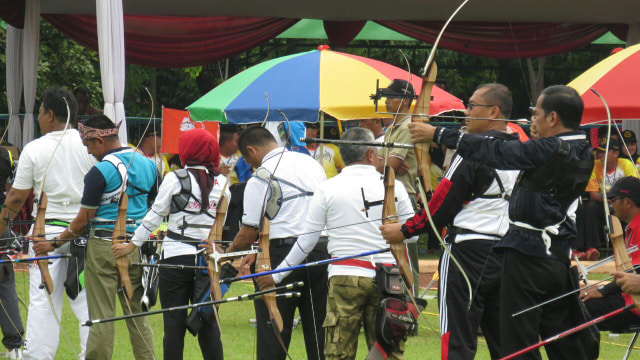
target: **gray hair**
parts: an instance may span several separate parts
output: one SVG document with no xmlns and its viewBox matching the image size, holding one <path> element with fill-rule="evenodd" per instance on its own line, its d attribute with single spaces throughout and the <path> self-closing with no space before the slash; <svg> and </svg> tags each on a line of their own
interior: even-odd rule
<svg viewBox="0 0 640 360">
<path fill-rule="evenodd" d="M 370 149 L 376 149 L 376 147 L 370 146 L 346 144 L 339 144 L 339 150 L 345 165 L 349 165 L 352 163 L 365 160 L 365 156 Z M 355 127 L 346 131 L 340 140 L 367 142 L 375 142 L 373 134 L 369 129 L 359 127 Z"/>
</svg>

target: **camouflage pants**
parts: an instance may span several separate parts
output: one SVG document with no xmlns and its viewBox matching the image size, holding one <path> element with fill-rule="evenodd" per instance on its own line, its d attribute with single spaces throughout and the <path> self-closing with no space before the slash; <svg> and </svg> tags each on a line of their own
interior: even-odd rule
<svg viewBox="0 0 640 360">
<path fill-rule="evenodd" d="M 376 313 L 379 302 L 377 286 L 371 278 L 355 276 L 334 276 L 329 279 L 326 316 L 323 325 L 325 329 L 325 360 L 332 360 L 355 359 L 358 346 L 358 340 L 361 326 L 363 325 L 367 347 L 371 348 L 375 342 L 375 325 Z M 403 359 L 404 342 L 402 343 L 399 350 L 390 355 L 389 359 Z M 367 355 L 361 354 L 360 359 Z"/>
</svg>

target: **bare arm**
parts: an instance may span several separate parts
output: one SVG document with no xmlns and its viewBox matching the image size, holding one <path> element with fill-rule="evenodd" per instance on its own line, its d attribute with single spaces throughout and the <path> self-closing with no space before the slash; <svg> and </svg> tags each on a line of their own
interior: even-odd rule
<svg viewBox="0 0 640 360">
<path fill-rule="evenodd" d="M 256 239 L 258 235 L 258 231 L 254 228 L 243 224 L 233 241 L 231 246 L 228 247 L 226 252 L 233 252 L 239 250 L 243 250 L 248 249 L 251 245 Z"/>
<path fill-rule="evenodd" d="M 14 219 L 22 207 L 29 196 L 31 189 L 23 190 L 12 188 L 9 192 L 5 201 L 5 205 L 0 212 L 0 233 L 4 232 L 7 228 L 7 218 Z"/>
</svg>

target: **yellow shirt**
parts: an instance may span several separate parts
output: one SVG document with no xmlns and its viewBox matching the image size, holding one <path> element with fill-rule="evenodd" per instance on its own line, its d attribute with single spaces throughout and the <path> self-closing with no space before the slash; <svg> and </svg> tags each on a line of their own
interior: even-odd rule
<svg viewBox="0 0 640 360">
<path fill-rule="evenodd" d="M 313 150 L 307 149 L 312 157 L 319 162 L 322 154 L 322 165 L 326 174 L 327 179 L 337 175 L 345 166 L 338 149 L 336 145 L 330 144 L 323 144 L 318 146 Z"/>
<path fill-rule="evenodd" d="M 603 182 L 603 163 L 599 160 L 595 160 L 593 171 L 591 177 L 585 191 L 592 192 L 598 192 L 609 191 L 612 185 L 619 179 L 626 176 L 638 177 L 633 164 L 630 160 L 619 157 L 617 167 L 612 172 L 608 172 Z"/>
</svg>

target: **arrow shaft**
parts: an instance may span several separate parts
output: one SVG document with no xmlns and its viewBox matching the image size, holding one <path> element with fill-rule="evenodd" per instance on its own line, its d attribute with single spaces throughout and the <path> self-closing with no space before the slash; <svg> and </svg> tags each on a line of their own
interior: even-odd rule
<svg viewBox="0 0 640 360">
<path fill-rule="evenodd" d="M 298 265 L 280 269 L 276 269 L 242 276 L 233 278 L 229 278 L 220 280 L 220 284 L 228 284 L 237 281 L 244 280 L 266 275 L 271 275 L 277 273 L 284 272 L 315 266 L 323 265 L 342 260 L 378 254 L 391 251 L 388 247 L 387 249 L 376 250 L 353 255 L 336 258 L 322 260 Z"/>
<path fill-rule="evenodd" d="M 298 282 L 253 293 L 230 298 L 193 304 L 172 307 L 153 311 L 131 314 L 115 317 L 92 320 L 88 320 L 81 326 L 92 326 L 96 324 L 105 323 L 151 315 L 180 310 L 186 310 L 199 307 L 233 302 L 237 302 L 251 300 L 261 297 L 263 295 L 281 290 L 290 289 L 301 286 L 302 282 Z M 291 293 L 287 293 L 285 294 L 279 294 L 285 297 L 296 296 Z"/>
<path fill-rule="evenodd" d="M 72 256 L 70 254 L 67 254 L 63 255 L 56 255 L 48 256 L 36 257 L 20 259 L 19 258 L 14 260 L 0 260 L 0 263 L 16 263 L 29 262 L 42 260 L 53 259 L 67 258 Z"/>
</svg>

